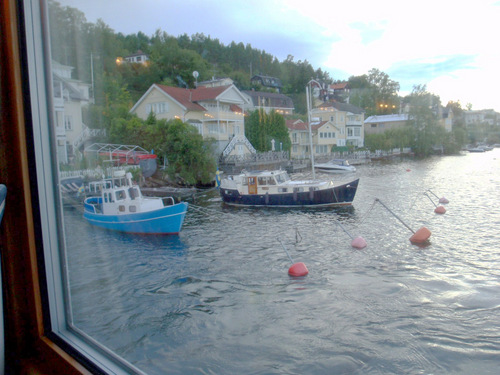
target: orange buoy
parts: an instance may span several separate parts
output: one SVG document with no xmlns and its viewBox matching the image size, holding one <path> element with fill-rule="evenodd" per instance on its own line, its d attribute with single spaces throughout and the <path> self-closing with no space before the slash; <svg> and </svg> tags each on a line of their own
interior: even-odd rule
<svg viewBox="0 0 500 375">
<path fill-rule="evenodd" d="M 299 262 L 294 264 L 289 268 L 288 272 L 290 276 L 298 277 L 305 276 L 307 275 L 309 271 L 308 270 L 306 266 L 303 262 Z"/>
<path fill-rule="evenodd" d="M 439 214 L 443 214 L 447 211 L 446 210 L 444 206 L 437 206 L 434 211 L 435 213 Z"/>
<path fill-rule="evenodd" d="M 422 227 L 414 233 L 410 238 L 410 241 L 413 243 L 423 243 L 428 240 L 431 235 L 431 233 L 426 227 Z"/>
<path fill-rule="evenodd" d="M 359 249 L 362 249 L 367 246 L 367 242 L 361 237 L 359 236 L 355 238 L 354 238 L 351 243 L 352 247 Z"/>
<path fill-rule="evenodd" d="M 294 262 L 280 238 L 277 238 L 278 240 L 281 244 L 285 252 L 290 260 L 292 264 L 287 273 L 291 276 L 297 277 L 306 276 L 309 272 L 306 266 L 303 262 L 294 263 Z"/>
</svg>

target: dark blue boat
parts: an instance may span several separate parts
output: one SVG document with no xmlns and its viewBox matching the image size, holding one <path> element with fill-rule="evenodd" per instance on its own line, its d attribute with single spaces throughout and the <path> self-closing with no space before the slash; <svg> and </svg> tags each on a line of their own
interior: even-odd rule
<svg viewBox="0 0 500 375">
<path fill-rule="evenodd" d="M 277 170 L 275 171 L 244 171 L 240 174 L 229 176 L 221 181 L 220 192 L 223 201 L 229 205 L 252 206 L 286 207 L 323 206 L 340 206 L 351 205 L 357 190 L 359 179 L 335 187 L 333 181 L 312 180 L 306 181 L 294 181 L 290 179 L 286 171 Z"/>
</svg>

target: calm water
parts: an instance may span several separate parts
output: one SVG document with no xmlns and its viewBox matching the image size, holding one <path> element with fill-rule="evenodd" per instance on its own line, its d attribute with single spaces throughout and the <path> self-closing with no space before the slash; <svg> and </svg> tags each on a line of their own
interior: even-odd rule
<svg viewBox="0 0 500 375">
<path fill-rule="evenodd" d="M 75 209 L 66 211 L 70 279 L 75 324 L 149 374 L 497 374 L 500 366 L 500 217 L 500 148 L 486 153 L 434 158 L 423 161 L 376 162 L 358 167 L 357 173 L 336 179 L 340 182 L 360 176 L 360 185 L 352 209 L 240 209 L 223 206 L 215 191 L 202 195 L 188 213 L 182 233 L 177 237 L 145 237 L 112 233 L 89 226 Z M 377 196 L 415 231 L 425 225 L 432 233 L 430 244 L 422 248 L 408 242 L 412 233 L 379 204 L 373 204 Z M 277 238 L 281 239 L 295 262 L 303 261 L 310 270 L 305 278 L 290 278 L 287 273 L 291 263 Z M 434 203 L 422 194 L 428 189 L 450 200 L 445 215 L 434 214 Z M 363 250 L 352 249 L 350 237 L 336 224 L 340 224 L 353 236 L 362 236 L 369 245 Z"/>
</svg>

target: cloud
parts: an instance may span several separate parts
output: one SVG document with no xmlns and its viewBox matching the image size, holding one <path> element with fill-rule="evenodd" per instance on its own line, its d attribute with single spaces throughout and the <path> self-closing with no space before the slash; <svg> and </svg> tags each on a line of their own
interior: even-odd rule
<svg viewBox="0 0 500 375">
<path fill-rule="evenodd" d="M 377 40 L 381 39 L 384 34 L 386 30 L 387 21 L 379 21 L 377 22 L 367 22 L 369 23 L 362 22 L 358 22 L 350 23 L 349 26 L 354 29 L 360 32 L 361 39 L 361 43 L 365 45 Z"/>
<path fill-rule="evenodd" d="M 500 57 L 495 48 L 493 40 L 500 32 L 500 0 L 477 0 L 472 4 L 447 0 L 426 0 L 410 3 L 393 0 L 354 0 L 347 2 L 327 2 L 319 0 L 254 0 L 250 2 L 227 0 L 212 1 L 190 0 L 177 1 L 143 0 L 139 2 L 135 0 L 60 0 L 61 4 L 73 6 L 83 11 L 90 23 L 102 18 L 113 30 L 126 34 L 141 31 L 150 36 L 158 28 L 172 35 L 203 33 L 227 45 L 233 41 L 265 51 L 282 61 L 289 55 L 294 56 L 294 61 L 308 61 L 315 69 L 320 68 L 334 79 L 347 79 L 351 76 L 365 74 L 374 67 L 389 74 L 390 78 L 400 83 L 402 89 L 410 90 L 414 84 L 428 84 L 428 89 L 441 90 L 437 95 L 470 96 L 472 92 L 485 94 L 489 87 L 500 87 L 498 71 Z"/>
<path fill-rule="evenodd" d="M 453 55 L 451 56 L 437 56 L 432 58 L 401 61 L 394 64 L 385 72 L 394 80 L 400 83 L 402 90 L 409 91 L 414 84 L 426 84 L 440 77 L 450 77 L 455 78 L 466 70 L 477 69 L 476 61 L 477 55 Z"/>
</svg>

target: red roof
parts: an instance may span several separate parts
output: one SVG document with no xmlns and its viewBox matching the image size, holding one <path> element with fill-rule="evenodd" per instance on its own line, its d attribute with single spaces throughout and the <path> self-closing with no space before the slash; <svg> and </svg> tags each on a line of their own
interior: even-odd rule
<svg viewBox="0 0 500 375">
<path fill-rule="evenodd" d="M 196 103 L 193 103 L 191 90 L 183 88 L 169 86 L 163 85 L 158 84 L 157 86 L 166 93 L 178 102 L 183 106 L 190 110 L 205 111 L 205 108 Z"/>
<path fill-rule="evenodd" d="M 332 84 L 331 83 L 330 88 L 336 90 L 345 89 L 348 84 L 349 83 L 346 82 L 342 83 Z"/>
<path fill-rule="evenodd" d="M 216 100 L 216 98 L 226 90 L 228 89 L 228 86 L 211 87 L 201 87 L 194 89 L 188 89 L 157 84 L 156 86 L 158 87 L 182 105 L 188 109 L 193 110 L 203 111 L 207 110 L 197 103 L 197 102 L 205 100 Z M 238 106 L 238 108 L 241 113 L 241 109 Z"/>
<path fill-rule="evenodd" d="M 287 128 L 291 130 L 308 131 L 309 129 L 309 123 L 304 122 L 295 120 L 287 120 L 286 123 Z M 321 122 L 312 122 L 311 125 L 312 130 L 317 130 L 322 126 L 328 121 L 323 121 Z"/>
</svg>

